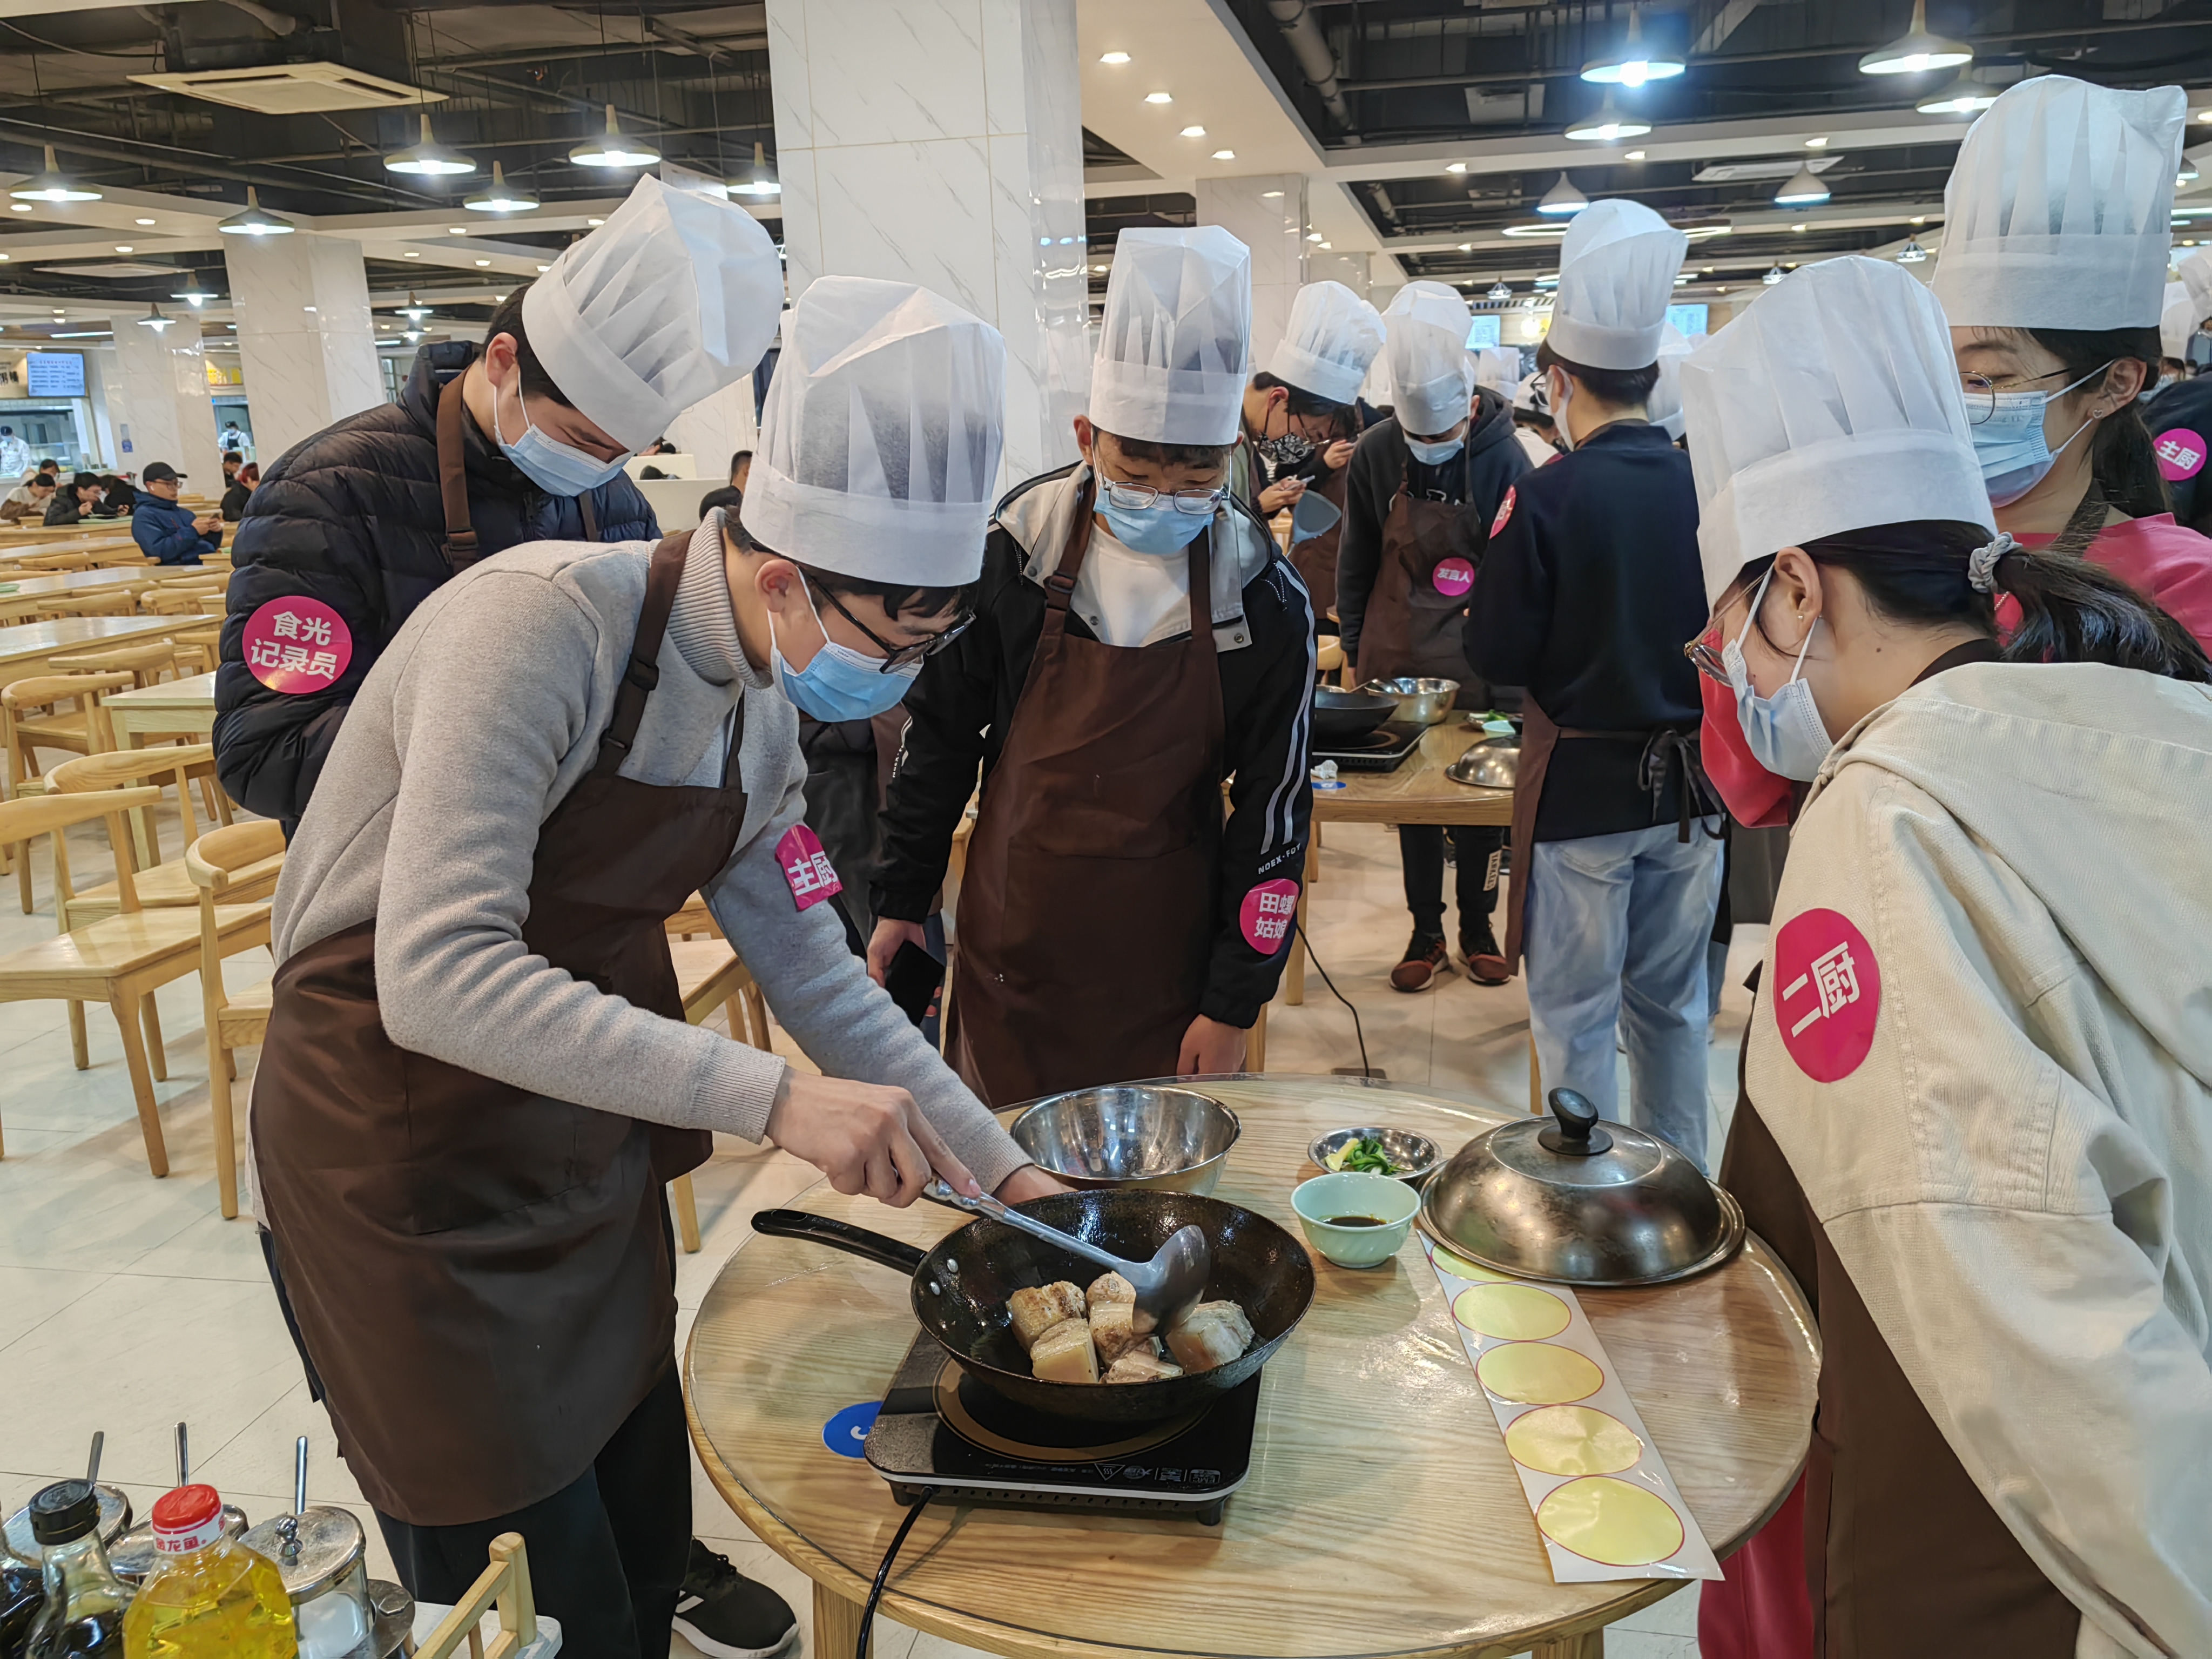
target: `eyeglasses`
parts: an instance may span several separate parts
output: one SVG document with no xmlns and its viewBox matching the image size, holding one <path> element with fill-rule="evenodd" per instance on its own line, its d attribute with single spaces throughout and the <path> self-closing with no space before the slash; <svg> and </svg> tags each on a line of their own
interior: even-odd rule
<svg viewBox="0 0 2212 1659">
<path fill-rule="evenodd" d="M 1683 654 L 1700 673 L 1723 687 L 1733 687 L 1722 657 L 1717 627 L 1710 625 L 1705 632 L 1683 646 Z"/>
<path fill-rule="evenodd" d="M 919 663 L 945 649 L 975 622 L 976 613 L 972 610 L 963 611 L 947 628 L 903 645 L 896 645 L 882 638 L 843 605 L 834 592 L 809 580 L 809 592 L 817 595 L 885 653 L 879 665 L 878 672 L 887 673 Z"/>
<path fill-rule="evenodd" d="M 1991 419 L 1996 410 L 1997 398 L 2001 394 L 2027 390 L 2037 381 L 2049 380 L 2067 372 L 2063 368 L 2038 376 L 2006 376 L 1996 379 L 1976 373 L 1962 373 L 1960 380 L 1970 425 L 1979 425 Z M 2109 362 L 2078 378 L 2059 391 L 2045 395 L 2046 403 L 2103 374 L 2112 365 Z"/>
<path fill-rule="evenodd" d="M 1100 485 L 1105 498 L 1126 511 L 1146 511 L 1164 499 L 1170 501 L 1176 512 L 1193 516 L 1212 517 L 1226 495 L 1225 489 L 1166 492 L 1150 487 L 1100 477 Z"/>
</svg>

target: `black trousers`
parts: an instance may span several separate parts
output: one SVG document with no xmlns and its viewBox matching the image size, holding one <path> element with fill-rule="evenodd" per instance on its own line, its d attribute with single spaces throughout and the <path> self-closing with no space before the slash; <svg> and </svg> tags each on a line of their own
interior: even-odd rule
<svg viewBox="0 0 2212 1659">
<path fill-rule="evenodd" d="M 486 1567 L 489 1542 L 502 1533 L 517 1532 L 525 1539 L 538 1610 L 560 1621 L 564 1659 L 658 1659 L 669 1652 L 673 1616 L 688 1560 L 691 1528 L 690 1446 L 674 1356 L 659 1382 L 604 1447 L 591 1468 L 559 1492 L 514 1513 L 463 1525 L 420 1528 L 378 1512 L 376 1516 L 402 1583 L 418 1600 L 456 1603 Z"/>
<path fill-rule="evenodd" d="M 1498 899 L 1500 864 L 1510 831 L 1500 826 L 1398 825 L 1406 901 L 1418 930 L 1428 936 L 1442 937 L 1444 932 L 1443 872 L 1445 837 L 1449 836 L 1455 856 L 1455 896 L 1462 933 L 1471 933 L 1477 923 L 1494 915 Z"/>
</svg>

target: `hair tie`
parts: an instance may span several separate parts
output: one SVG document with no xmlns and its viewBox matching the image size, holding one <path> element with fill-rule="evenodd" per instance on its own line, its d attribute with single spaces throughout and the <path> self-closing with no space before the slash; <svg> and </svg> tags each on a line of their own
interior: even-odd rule
<svg viewBox="0 0 2212 1659">
<path fill-rule="evenodd" d="M 1971 585 L 1978 592 L 1990 593 L 1996 590 L 1996 571 L 1999 562 L 2008 555 L 2018 551 L 2018 545 L 2010 533 L 2000 531 L 1995 538 L 1970 554 L 1967 575 Z"/>
</svg>

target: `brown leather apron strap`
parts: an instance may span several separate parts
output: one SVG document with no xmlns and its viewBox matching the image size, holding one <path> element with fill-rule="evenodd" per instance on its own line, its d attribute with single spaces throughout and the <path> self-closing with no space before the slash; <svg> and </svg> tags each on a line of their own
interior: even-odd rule
<svg viewBox="0 0 2212 1659">
<path fill-rule="evenodd" d="M 586 535 L 585 539 L 596 542 L 601 538 L 592 491 L 587 490 L 576 498 Z"/>
<path fill-rule="evenodd" d="M 617 690 L 611 718 L 602 736 L 592 775 L 614 775 L 626 759 L 635 738 L 649 695 L 658 685 L 657 659 L 681 579 L 690 538 L 690 533 L 678 532 L 664 538 L 654 551 L 629 663 Z"/>
<path fill-rule="evenodd" d="M 1040 637 L 1040 645 L 1059 639 L 1064 633 L 1072 596 L 1087 552 L 1095 495 L 1096 474 L 1087 478 L 1079 492 L 1055 568 L 1043 580 L 1048 609 Z"/>
<path fill-rule="evenodd" d="M 442 553 L 455 572 L 472 564 L 479 558 L 477 536 L 471 526 L 467 496 L 463 422 L 465 412 L 463 392 L 466 370 L 454 375 L 441 392 L 436 414 L 436 459 L 447 532 Z"/>
</svg>

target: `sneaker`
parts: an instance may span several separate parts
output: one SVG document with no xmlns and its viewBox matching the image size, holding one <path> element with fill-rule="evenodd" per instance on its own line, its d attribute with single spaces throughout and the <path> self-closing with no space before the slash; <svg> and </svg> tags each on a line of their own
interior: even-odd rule
<svg viewBox="0 0 2212 1659">
<path fill-rule="evenodd" d="M 1410 939 L 1403 959 L 1389 974 L 1392 988 L 1403 992 L 1417 992 L 1429 988 L 1439 974 L 1449 972 L 1449 955 L 1443 937 L 1425 935 L 1417 930 Z"/>
<path fill-rule="evenodd" d="M 695 1648 L 715 1659 L 767 1659 L 790 1643 L 798 1627 L 792 1608 L 774 1590 L 740 1574 L 727 1559 L 694 1538 L 674 1617 L 674 1626 Z"/>
<path fill-rule="evenodd" d="M 1462 933 L 1459 946 L 1466 969 L 1479 985 L 1494 987 L 1507 983 L 1511 976 L 1503 952 L 1496 939 L 1489 918 L 1484 918 L 1478 931 L 1471 934 Z"/>
</svg>

